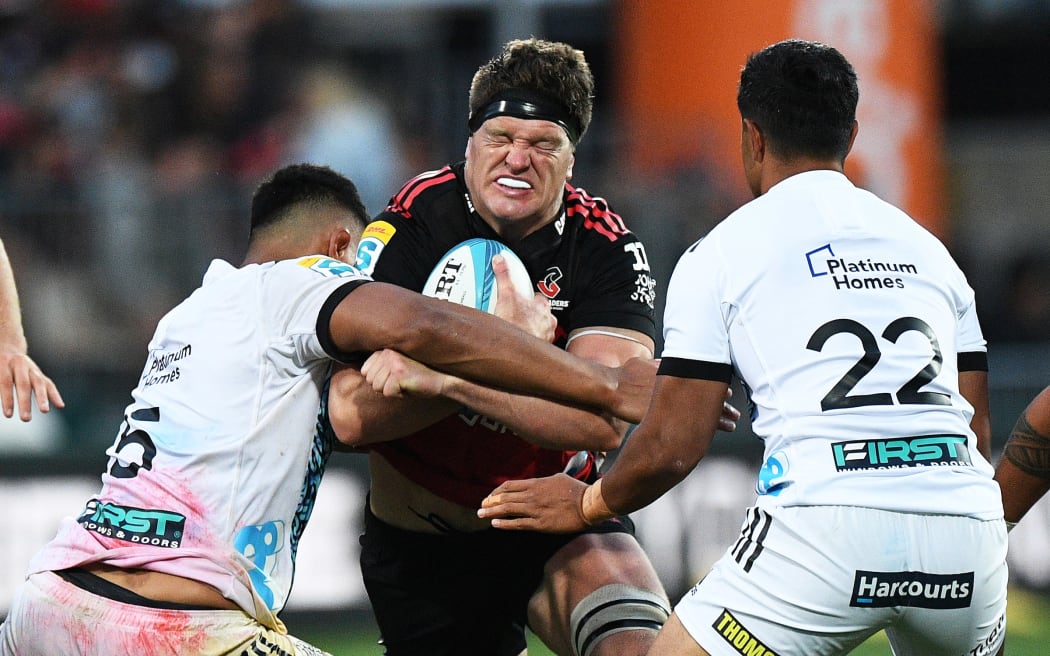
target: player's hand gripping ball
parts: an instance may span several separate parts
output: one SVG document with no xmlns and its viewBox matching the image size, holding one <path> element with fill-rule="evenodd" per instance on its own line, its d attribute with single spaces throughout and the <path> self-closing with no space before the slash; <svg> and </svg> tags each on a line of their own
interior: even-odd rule
<svg viewBox="0 0 1050 656">
<path fill-rule="evenodd" d="M 457 303 L 490 313 L 495 313 L 498 296 L 496 275 L 492 268 L 492 257 L 497 254 L 502 255 L 508 264 L 510 277 L 514 287 L 525 298 L 531 298 L 535 291 L 524 264 L 506 245 L 494 240 L 475 238 L 463 242 L 453 247 L 436 264 L 422 290 L 424 295 Z"/>
</svg>

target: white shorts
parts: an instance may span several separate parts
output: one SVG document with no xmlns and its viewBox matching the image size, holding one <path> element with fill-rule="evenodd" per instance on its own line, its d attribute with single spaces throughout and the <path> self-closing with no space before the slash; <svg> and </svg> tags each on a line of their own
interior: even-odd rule
<svg viewBox="0 0 1050 656">
<path fill-rule="evenodd" d="M 208 656 L 252 654 L 280 656 L 331 656 L 291 636 L 268 629 L 243 612 L 236 610 L 172 610 L 148 608 L 115 601 L 84 590 L 49 572 L 31 575 L 16 595 L 6 621 L 0 627 L 0 656 L 112 656 L 118 654 L 133 654 L 137 656 L 182 656 L 189 654 Z"/>
<path fill-rule="evenodd" d="M 884 629 L 896 656 L 989 656 L 995 654 L 1005 638 L 1007 532 L 1003 520 L 985 521 L 959 516 L 910 514 L 847 506 L 811 506 L 748 510 L 739 539 L 674 609 L 692 638 L 713 656 L 804 654 L 810 656 L 847 654 L 874 633 Z"/>
</svg>

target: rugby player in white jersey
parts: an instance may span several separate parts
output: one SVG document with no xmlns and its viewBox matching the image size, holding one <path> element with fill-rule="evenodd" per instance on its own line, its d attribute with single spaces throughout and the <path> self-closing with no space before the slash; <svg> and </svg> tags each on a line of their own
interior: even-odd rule
<svg viewBox="0 0 1050 656">
<path fill-rule="evenodd" d="M 316 429 L 323 387 L 332 362 L 390 347 L 441 370 L 485 382 L 607 410 L 628 420 L 638 420 L 648 399 L 655 367 L 645 360 L 614 370 L 570 355 L 495 317 L 374 281 L 346 263 L 368 218 L 353 183 L 327 168 L 297 164 L 280 170 L 254 194 L 248 252 L 240 268 L 219 260 L 212 262 L 201 287 L 159 321 L 142 374 L 112 447 L 100 491 L 60 526 L 57 536 L 38 553 L 0 631 L 0 654 L 25 656 L 92 655 L 317 654 L 322 652 L 288 635 L 279 617 L 290 591 L 298 542 L 309 516 L 334 438 Z M 397 395 L 412 392 L 398 381 L 375 375 L 369 360 L 362 368 L 376 392 Z"/>
<path fill-rule="evenodd" d="M 973 291 L 943 245 L 903 212 L 852 184 L 844 174 L 844 161 L 856 135 L 857 78 L 851 65 L 836 49 L 818 43 L 788 39 L 750 55 L 741 75 L 737 101 L 742 119 L 742 154 L 746 178 L 756 198 L 726 218 L 682 256 L 670 280 L 664 323 L 665 344 L 651 407 L 607 475 L 590 487 L 564 476 L 504 483 L 489 496 L 479 514 L 503 529 L 569 531 L 649 504 L 689 474 L 710 446 L 730 377 L 737 375 L 749 391 L 753 429 L 764 441 L 765 461 L 758 476 L 757 502 L 748 509 L 739 539 L 675 608 L 649 655 L 845 654 L 884 628 L 896 655 L 932 656 L 989 655 L 1001 650 L 1005 632 L 1007 542 L 1002 503 L 989 460 L 986 347 L 976 315 Z"/>
</svg>

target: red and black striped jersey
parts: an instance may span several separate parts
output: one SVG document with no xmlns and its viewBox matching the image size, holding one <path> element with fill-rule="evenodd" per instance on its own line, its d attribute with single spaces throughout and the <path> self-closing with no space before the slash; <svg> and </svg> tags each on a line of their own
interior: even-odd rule
<svg viewBox="0 0 1050 656">
<path fill-rule="evenodd" d="M 555 343 L 563 347 L 570 331 L 590 327 L 611 327 L 635 330 L 655 338 L 655 285 L 642 244 L 605 200 L 566 183 L 560 216 L 516 243 L 506 244 L 522 259 L 538 291 L 548 298 L 558 323 Z M 475 507 L 498 484 L 509 479 L 543 476 L 561 471 L 576 452 L 559 452 L 541 449 L 517 437 L 504 426 L 466 409 L 412 436 L 374 445 L 399 471 L 435 493 L 468 507 Z M 463 162 L 418 175 L 407 183 L 366 229 L 358 249 L 358 267 L 377 280 L 420 291 L 436 263 L 451 248 L 464 240 L 479 237 L 503 241 L 473 208 L 463 177 Z"/>
</svg>

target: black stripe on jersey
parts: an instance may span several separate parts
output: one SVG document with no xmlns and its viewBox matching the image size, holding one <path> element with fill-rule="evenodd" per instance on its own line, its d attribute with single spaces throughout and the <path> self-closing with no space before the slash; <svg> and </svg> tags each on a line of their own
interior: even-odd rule
<svg viewBox="0 0 1050 656">
<path fill-rule="evenodd" d="M 670 357 L 666 357 L 661 359 L 657 374 L 684 378 L 699 379 L 730 383 L 732 379 L 733 370 L 731 364 L 702 361 Z"/>
<path fill-rule="evenodd" d="M 988 371 L 987 352 L 964 352 L 957 355 L 958 370 L 961 372 L 968 371 Z"/>
<path fill-rule="evenodd" d="M 751 507 L 746 511 L 749 518 L 741 532 L 741 536 L 731 550 L 732 556 L 742 567 L 745 572 L 749 572 L 757 558 L 763 549 L 763 542 L 768 532 L 772 522 L 771 516 L 757 507 Z"/>
<path fill-rule="evenodd" d="M 319 312 L 316 325 L 316 333 L 323 350 L 331 357 L 337 361 L 344 363 L 348 363 L 356 361 L 351 354 L 343 353 L 334 343 L 331 337 L 330 322 L 332 314 L 341 301 L 361 285 L 373 281 L 360 279 L 350 281 L 334 290 L 323 304 Z"/>
</svg>

